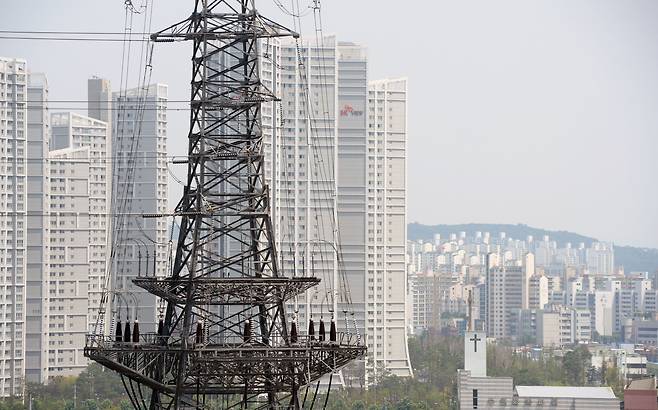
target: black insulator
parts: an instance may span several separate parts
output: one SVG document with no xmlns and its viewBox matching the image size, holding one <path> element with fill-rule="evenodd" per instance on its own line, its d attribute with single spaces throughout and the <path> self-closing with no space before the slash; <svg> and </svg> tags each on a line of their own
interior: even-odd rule
<svg viewBox="0 0 658 410">
<path fill-rule="evenodd" d="M 141 277 L 141 259 L 142 261 L 141 255 L 141 251 L 139 251 L 138 256 L 138 277 Z M 147 254 L 147 260 L 148 258 L 148 252 Z M 147 262 L 147 268 L 148 266 L 148 260 Z"/>
<path fill-rule="evenodd" d="M 157 332 L 159 336 L 163 336 L 164 332 L 164 323 L 162 319 L 160 319 L 158 323 Z"/>
<path fill-rule="evenodd" d="M 310 340 L 315 340 L 315 330 L 314 323 L 313 319 L 310 319 L 309 324 L 308 333 Z"/>
<path fill-rule="evenodd" d="M 115 341 L 117 342 L 121 342 L 123 341 L 123 337 L 122 326 L 121 321 L 118 321 L 116 325 L 115 336 Z"/>
<path fill-rule="evenodd" d="M 124 342 L 131 342 L 131 332 L 130 323 L 128 320 L 125 325 L 124 334 Z"/>
<path fill-rule="evenodd" d="M 323 342 L 326 338 L 326 331 L 324 322 L 321 318 L 319 326 L 319 341 Z"/>
<path fill-rule="evenodd" d="M 250 320 L 248 320 L 245 322 L 244 331 L 244 342 L 248 343 L 251 339 L 252 329 L 252 325 Z"/>
<path fill-rule="evenodd" d="M 149 272 L 148 273 L 149 266 L 150 256 L 147 250 L 146 255 L 146 261 L 145 266 L 146 264 L 145 271 L 145 276 L 149 277 L 148 276 Z M 140 263 L 139 270 L 141 273 L 141 253 L 140 256 Z"/>
<path fill-rule="evenodd" d="M 290 336 L 290 340 L 292 344 L 297 343 L 298 339 L 298 337 L 297 326 L 295 321 L 292 321 L 291 325 Z"/>
<path fill-rule="evenodd" d="M 132 339 L 134 343 L 139 343 L 139 339 L 140 335 L 138 320 L 136 319 L 133 326 Z"/>
<path fill-rule="evenodd" d="M 201 322 L 197 322 L 196 331 L 195 337 L 196 335 L 195 341 L 198 345 L 199 344 L 203 343 L 203 326 Z"/>
<path fill-rule="evenodd" d="M 331 342 L 335 342 L 337 341 L 337 337 L 336 324 L 334 320 L 332 318 L 330 326 L 330 340 Z"/>
</svg>

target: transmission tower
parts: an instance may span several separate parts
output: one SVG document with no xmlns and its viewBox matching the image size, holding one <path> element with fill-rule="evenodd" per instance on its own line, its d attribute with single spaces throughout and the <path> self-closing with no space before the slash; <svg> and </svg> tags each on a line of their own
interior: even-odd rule
<svg viewBox="0 0 658 410">
<path fill-rule="evenodd" d="M 164 305 L 156 333 L 140 332 L 138 324 L 116 325 L 112 335 L 92 334 L 88 336 L 84 355 L 120 374 L 133 405 L 136 409 L 204 409 L 208 408 L 245 409 L 307 408 L 312 406 L 318 390 L 308 386 L 365 354 L 365 347 L 358 335 L 337 332 L 333 320 L 327 336 L 322 323 L 317 333 L 311 319 L 307 331 L 299 329 L 294 321 L 287 323 L 286 302 L 321 282 L 315 277 L 283 277 L 278 274 L 270 214 L 268 188 L 264 180 L 263 136 L 261 126 L 261 104 L 276 100 L 259 79 L 259 39 L 297 35 L 257 13 L 253 0 L 195 0 L 191 17 L 150 36 L 156 42 L 191 41 L 193 45 L 190 124 L 186 183 L 175 213 L 182 221 L 173 268 L 168 277 L 142 276 L 134 280 L 134 284 L 163 299 Z"/>
</svg>

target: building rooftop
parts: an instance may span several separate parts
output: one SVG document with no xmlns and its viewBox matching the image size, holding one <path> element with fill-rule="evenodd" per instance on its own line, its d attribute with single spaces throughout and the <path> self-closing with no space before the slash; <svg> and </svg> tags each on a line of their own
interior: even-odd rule
<svg viewBox="0 0 658 410">
<path fill-rule="evenodd" d="M 515 390 L 519 398 L 572 398 L 576 399 L 580 398 L 603 399 L 615 399 L 616 397 L 613 391 L 610 387 L 597 387 L 553 386 L 516 386 Z"/>
<path fill-rule="evenodd" d="M 649 378 L 632 380 L 626 388 L 628 390 L 656 390 L 656 380 L 652 377 Z"/>
</svg>

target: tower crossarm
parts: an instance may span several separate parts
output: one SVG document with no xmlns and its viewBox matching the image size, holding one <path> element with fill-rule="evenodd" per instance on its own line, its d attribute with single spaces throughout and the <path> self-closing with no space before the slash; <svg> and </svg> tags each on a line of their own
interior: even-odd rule
<svg viewBox="0 0 658 410">
<path fill-rule="evenodd" d="M 305 292 L 319 283 L 321 279 L 312 277 L 296 278 L 279 277 L 275 278 L 215 278 L 209 278 L 195 280 L 196 291 L 190 303 L 202 305 L 249 305 L 268 304 L 281 300 L 288 300 Z M 168 278 L 139 278 L 132 281 L 138 286 L 168 301 L 175 303 L 185 303 L 185 299 L 181 297 L 183 288 L 189 285 L 188 280 L 179 280 Z"/>
</svg>

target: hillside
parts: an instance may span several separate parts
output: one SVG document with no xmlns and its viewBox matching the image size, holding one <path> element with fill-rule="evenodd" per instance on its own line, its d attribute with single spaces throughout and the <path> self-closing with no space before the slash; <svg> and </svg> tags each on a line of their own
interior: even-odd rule
<svg viewBox="0 0 658 410">
<path fill-rule="evenodd" d="M 425 225 L 411 222 L 408 226 L 408 240 L 415 240 L 422 239 L 428 241 L 432 240 L 433 234 L 440 233 L 443 239 L 451 234 L 463 231 L 470 235 L 477 231 L 488 232 L 494 237 L 498 236 L 500 232 L 505 232 L 507 236 L 516 239 L 524 239 L 531 234 L 536 240 L 540 240 L 545 235 L 549 235 L 551 239 L 556 241 L 560 247 L 569 242 L 576 246 L 583 241 L 587 247 L 597 239 L 566 231 L 552 231 L 528 226 L 521 224 L 470 224 L 448 225 Z M 658 249 L 641 248 L 615 245 L 615 264 L 623 266 L 626 272 L 639 271 L 658 272 Z"/>
</svg>

